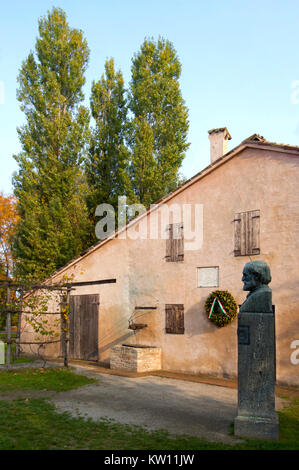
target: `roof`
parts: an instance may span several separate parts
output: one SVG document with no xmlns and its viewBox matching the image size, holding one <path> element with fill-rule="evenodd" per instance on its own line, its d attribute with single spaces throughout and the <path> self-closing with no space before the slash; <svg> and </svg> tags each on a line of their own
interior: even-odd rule
<svg viewBox="0 0 299 470">
<path fill-rule="evenodd" d="M 246 148 L 257 148 L 263 150 L 269 150 L 294 154 L 299 157 L 299 146 L 294 146 L 267 141 L 264 137 L 258 134 L 253 134 L 242 141 L 239 145 L 228 152 L 203 169 L 174 190 L 163 197 L 147 210 L 133 219 L 124 226 L 114 232 L 109 237 L 94 244 L 78 256 L 53 273 L 48 280 L 49 281 L 54 277 L 61 273 L 69 267 L 98 249 L 102 246 L 118 236 L 121 233 L 131 226 L 136 224 L 144 217 L 155 210 L 157 210 L 160 205 L 171 199 L 184 190 L 238 154 Z M 209 133 L 214 132 L 228 130 L 225 128 L 219 128 L 208 131 Z"/>
<path fill-rule="evenodd" d="M 254 134 L 249 137 L 243 140 L 241 144 L 250 143 L 262 143 L 267 144 L 267 146 L 273 147 L 278 149 L 280 151 L 284 151 L 293 150 L 297 153 L 299 150 L 299 146 L 284 144 L 285 143 L 280 143 L 272 142 L 267 140 L 262 136 L 258 134 Z"/>
<path fill-rule="evenodd" d="M 258 134 L 254 134 L 244 140 L 243 142 L 251 141 L 258 142 L 266 142 L 266 139 L 262 136 Z"/>
</svg>

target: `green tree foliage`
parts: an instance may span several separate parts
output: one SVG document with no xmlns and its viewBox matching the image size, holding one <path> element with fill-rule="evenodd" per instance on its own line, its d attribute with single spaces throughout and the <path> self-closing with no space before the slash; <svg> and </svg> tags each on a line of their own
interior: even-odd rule
<svg viewBox="0 0 299 470">
<path fill-rule="evenodd" d="M 16 274 L 25 279 L 42 279 L 66 263 L 86 247 L 90 229 L 85 201 L 86 185 L 82 171 L 82 164 L 89 132 L 89 111 L 79 104 L 84 98 L 82 88 L 85 82 L 84 74 L 88 63 L 89 49 L 81 31 L 69 28 L 65 13 L 60 9 L 55 8 L 39 21 L 39 34 L 35 46 L 35 53 L 31 52 L 23 63 L 18 78 L 18 98 L 21 103 L 21 109 L 25 114 L 26 122 L 18 131 L 22 150 L 15 158 L 19 165 L 19 170 L 13 180 L 15 197 L 17 197 L 20 217 L 14 243 L 14 254 L 16 258 Z"/>
<path fill-rule="evenodd" d="M 179 80 L 181 72 L 181 66 L 173 45 L 167 40 L 160 38 L 157 42 L 150 40 L 145 40 L 138 54 L 134 56 L 132 63 L 132 78 L 130 86 L 129 108 L 133 115 L 129 132 L 129 143 L 132 153 L 132 159 L 130 167 L 130 174 L 132 183 L 138 202 L 148 206 L 172 190 L 176 188 L 179 183 L 179 170 L 188 147 L 187 139 L 188 125 L 188 112 L 181 95 Z"/>
<path fill-rule="evenodd" d="M 87 179 L 90 189 L 90 194 L 88 198 L 88 204 L 91 216 L 94 217 L 96 207 L 101 203 L 111 204 L 115 209 L 116 217 L 117 213 L 118 196 L 131 195 L 128 171 L 129 161 L 129 152 L 125 144 L 125 136 L 127 121 L 127 111 L 126 100 L 123 76 L 120 71 L 115 71 L 113 58 L 105 62 L 105 73 L 98 82 L 93 81 L 90 100 L 91 110 L 91 114 L 95 121 L 95 127 L 92 133 L 88 157 L 86 160 L 86 171 Z"/>
</svg>

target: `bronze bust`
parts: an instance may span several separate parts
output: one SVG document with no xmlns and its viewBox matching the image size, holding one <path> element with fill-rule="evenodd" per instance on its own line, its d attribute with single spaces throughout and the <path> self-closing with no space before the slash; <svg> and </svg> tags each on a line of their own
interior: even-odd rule
<svg viewBox="0 0 299 470">
<path fill-rule="evenodd" d="M 272 313 L 272 290 L 267 286 L 271 281 L 271 275 L 269 266 L 264 261 L 256 260 L 258 261 L 253 261 L 246 264 L 243 270 L 243 275 L 242 280 L 244 284 L 243 291 L 250 291 L 245 301 L 240 308 L 239 312 L 249 312 Z"/>
</svg>

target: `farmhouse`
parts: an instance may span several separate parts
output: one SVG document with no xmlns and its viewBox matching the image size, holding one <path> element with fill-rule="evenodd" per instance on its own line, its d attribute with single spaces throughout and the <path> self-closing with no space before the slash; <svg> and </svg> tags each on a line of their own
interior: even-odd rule
<svg viewBox="0 0 299 470">
<path fill-rule="evenodd" d="M 237 373 L 237 319 L 221 329 L 210 322 L 205 309 L 205 302 L 210 293 L 217 289 L 230 291 L 239 306 L 246 298 L 241 279 L 244 265 L 251 260 L 263 260 L 269 264 L 272 276 L 273 304 L 275 304 L 277 383 L 289 385 L 299 385 L 298 364 L 292 359 L 299 335 L 299 147 L 272 143 L 256 133 L 228 152 L 226 143 L 231 137 L 226 127 L 209 131 L 211 147 L 211 164 L 111 236 L 102 240 L 55 273 L 47 282 L 56 283 L 66 275 L 78 283 L 71 296 L 71 318 L 69 351 L 70 357 L 97 361 L 108 364 L 112 360 L 121 365 L 122 358 L 135 350 L 122 345 L 145 346 L 146 362 L 152 357 L 155 365 L 165 370 L 233 378 Z M 47 355 L 60 355 L 60 348 L 54 344 L 47 346 Z"/>
</svg>

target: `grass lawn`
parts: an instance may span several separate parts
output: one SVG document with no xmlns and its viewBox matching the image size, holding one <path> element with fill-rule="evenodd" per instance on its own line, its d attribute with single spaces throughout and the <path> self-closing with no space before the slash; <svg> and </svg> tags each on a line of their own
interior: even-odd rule
<svg viewBox="0 0 299 470">
<path fill-rule="evenodd" d="M 76 374 L 69 369 L 59 368 L 40 368 L 38 369 L 27 369 L 4 371 L 0 372 L 0 392 L 10 392 L 22 390 L 51 390 L 59 392 L 66 391 L 85 385 L 96 382 L 97 380 Z"/>
<path fill-rule="evenodd" d="M 217 443 L 210 443 L 202 439 L 193 437 L 171 436 L 166 431 L 158 431 L 150 432 L 140 427 L 122 425 L 106 419 L 95 422 L 81 418 L 75 418 L 66 413 L 58 413 L 53 403 L 45 398 L 26 398 L 10 401 L 0 401 L 0 450 L 23 449 L 41 450 L 57 449 L 152 450 L 186 450 L 263 449 L 267 450 L 282 449 L 299 449 L 299 398 L 290 401 L 290 405 L 279 412 L 280 426 L 280 442 L 272 442 L 256 440 L 247 440 L 243 443 L 233 446 Z M 82 375 L 77 375 L 68 369 L 46 369 L 0 372 L 0 391 L 12 392 L 16 390 L 51 390 L 64 391 L 84 385 L 95 381 Z"/>
</svg>

